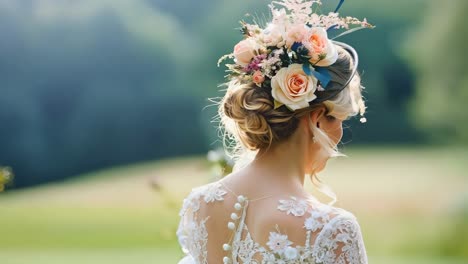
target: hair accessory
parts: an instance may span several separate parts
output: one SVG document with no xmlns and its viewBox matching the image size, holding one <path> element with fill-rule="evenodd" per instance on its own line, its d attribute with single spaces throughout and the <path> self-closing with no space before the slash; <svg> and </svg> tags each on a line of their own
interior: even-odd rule
<svg viewBox="0 0 468 264">
<path fill-rule="evenodd" d="M 293 112 L 311 105 L 331 99 L 344 89 L 351 81 L 357 71 L 358 61 L 358 54 L 350 45 L 333 40 L 337 38 L 364 28 L 374 28 L 366 19 L 360 20 L 353 17 L 340 17 L 338 12 L 345 0 L 341 0 L 335 10 L 326 15 L 316 13 L 322 4 L 321 0 L 281 0 L 274 1 L 269 5 L 273 20 L 267 23 L 259 23 L 259 19 L 254 18 L 252 24 L 241 21 L 241 31 L 245 38 L 234 47 L 233 52 L 220 58 L 218 65 L 226 59 L 231 58 L 235 62 L 231 64 L 226 64 L 228 73 L 227 78 L 232 82 L 242 84 L 253 83 L 261 89 L 269 89 L 274 100 L 275 109 L 284 105 Z M 353 60 L 353 67 L 350 78 L 339 87 L 330 88 L 329 84 L 332 80 L 328 67 L 334 64 L 338 58 L 338 51 L 336 46 L 340 46 L 350 54 Z M 328 36 L 332 34 L 336 34 L 332 39 Z"/>
<path fill-rule="evenodd" d="M 340 46 L 346 50 L 351 56 L 353 60 L 353 68 L 351 72 L 351 74 L 346 83 L 343 84 L 339 89 L 319 91 L 316 92 L 317 96 L 317 97 L 314 101 L 310 102 L 310 104 L 323 102 L 332 98 L 335 96 L 345 88 L 348 86 L 357 72 L 357 68 L 359 63 L 359 58 L 354 48 L 349 45 L 342 42 L 334 41 L 332 41 L 334 44 Z"/>
</svg>

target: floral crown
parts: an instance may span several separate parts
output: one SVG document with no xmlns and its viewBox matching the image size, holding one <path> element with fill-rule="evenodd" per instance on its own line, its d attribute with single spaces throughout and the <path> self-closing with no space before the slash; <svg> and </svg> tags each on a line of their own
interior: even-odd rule
<svg viewBox="0 0 468 264">
<path fill-rule="evenodd" d="M 218 67 L 224 59 L 233 58 L 235 63 L 226 65 L 229 73 L 226 78 L 242 83 L 255 83 L 259 88 L 271 89 L 275 109 L 284 105 L 292 111 L 308 107 L 313 104 L 329 100 L 340 92 L 349 84 L 356 73 L 358 64 L 358 57 L 356 51 L 350 46 L 342 42 L 334 41 L 337 37 L 365 28 L 374 28 L 366 19 L 362 20 L 352 17 L 340 17 L 338 11 L 345 0 L 340 1 L 335 11 L 325 15 L 316 13 L 322 4 L 321 0 L 281 0 L 274 1 L 269 5 L 272 15 L 272 21 L 262 28 L 256 21 L 252 24 L 241 21 L 241 31 L 245 38 L 234 47 L 233 53 L 225 55 L 218 60 Z M 348 81 L 338 88 L 327 88 L 332 78 L 327 67 L 334 64 L 338 58 L 338 51 L 336 46 L 340 46 L 350 53 L 353 59 L 353 68 Z M 338 33 L 332 39 L 328 38 L 329 33 L 336 32 L 344 29 L 344 32 Z M 366 122 L 363 117 L 360 122 Z"/>
</svg>

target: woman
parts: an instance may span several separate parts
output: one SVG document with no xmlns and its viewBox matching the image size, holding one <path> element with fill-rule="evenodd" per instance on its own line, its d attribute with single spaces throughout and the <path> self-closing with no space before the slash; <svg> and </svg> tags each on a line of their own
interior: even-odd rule
<svg viewBox="0 0 468 264">
<path fill-rule="evenodd" d="M 317 173 L 323 170 L 329 158 L 343 155 L 336 148 L 342 137 L 342 122 L 352 116 L 365 113 L 360 76 L 356 73 L 358 58 L 353 48 L 343 43 L 331 41 L 328 37 L 329 32 L 352 25 L 371 27 L 367 22 L 349 18 L 343 19 L 334 14 L 320 17 L 313 13 L 310 1 L 283 1 L 271 6 L 273 19 L 264 30 L 257 25 L 243 23 L 244 40 L 235 46 L 233 54 L 234 64 L 227 64 L 230 72 L 227 91 L 219 105 L 219 116 L 227 141 L 231 144 L 226 146 L 237 160 L 233 172 L 223 179 L 194 189 L 184 201 L 177 235 L 186 257 L 178 263 L 338 263 L 355 264 L 367 263 L 367 256 L 359 225 L 354 215 L 342 209 L 321 203 L 303 188 L 306 177 L 315 178 Z"/>
</svg>

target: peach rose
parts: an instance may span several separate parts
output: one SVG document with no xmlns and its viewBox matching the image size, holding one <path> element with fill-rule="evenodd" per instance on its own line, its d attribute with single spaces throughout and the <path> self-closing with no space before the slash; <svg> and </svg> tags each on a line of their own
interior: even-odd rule
<svg viewBox="0 0 468 264">
<path fill-rule="evenodd" d="M 245 39 L 238 43 L 234 48 L 234 56 L 236 60 L 236 61 L 239 65 L 246 66 L 249 64 L 256 54 L 255 55 L 255 50 L 256 50 L 258 46 L 256 42 L 254 40 L 250 39 Z"/>
<path fill-rule="evenodd" d="M 255 71 L 252 78 L 253 78 L 253 82 L 258 86 L 260 86 L 265 80 L 265 78 L 262 72 L 257 70 L 258 71 Z"/>
<path fill-rule="evenodd" d="M 305 38 L 303 43 L 305 47 L 309 50 L 309 54 L 311 57 L 310 62 L 318 66 L 323 67 L 329 66 L 334 63 L 335 63 L 338 58 L 338 52 L 335 46 L 330 39 L 328 39 L 327 31 L 321 27 L 312 27 L 309 31 Z"/>
<path fill-rule="evenodd" d="M 273 98 L 278 102 L 285 105 L 293 111 L 299 109 L 304 108 L 309 106 L 309 102 L 318 97 L 314 94 L 317 88 L 317 79 L 312 76 L 308 76 L 303 70 L 302 64 L 293 64 L 286 68 L 281 68 L 271 81 L 272 93 Z"/>
</svg>

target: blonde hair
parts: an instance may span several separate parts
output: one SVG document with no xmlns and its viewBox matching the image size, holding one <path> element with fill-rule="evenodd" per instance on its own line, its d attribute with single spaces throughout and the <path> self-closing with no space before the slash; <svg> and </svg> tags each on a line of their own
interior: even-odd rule
<svg viewBox="0 0 468 264">
<path fill-rule="evenodd" d="M 292 112 L 284 106 L 274 109 L 274 101 L 270 91 L 266 89 L 261 89 L 252 83 L 242 83 L 235 78 L 225 84 L 227 88 L 224 96 L 219 102 L 218 110 L 219 130 L 222 141 L 228 156 L 235 162 L 233 170 L 236 171 L 251 162 L 259 150 L 267 149 L 273 144 L 287 139 L 294 133 L 298 126 L 300 117 L 316 110 L 320 107 L 325 106 L 327 110 L 326 114 L 342 119 L 359 114 L 363 115 L 366 108 L 363 98 L 361 80 L 359 74 L 355 74 L 349 85 L 331 99 L 318 104 L 314 104 L 306 108 Z M 351 75 L 353 64 L 351 57 L 343 48 L 336 46 L 339 52 L 338 60 L 332 66 L 328 67 L 332 80 L 327 88 L 341 87 L 347 82 Z M 315 137 L 316 142 L 320 145 L 325 156 L 329 158 L 347 155 L 340 152 L 334 143 L 323 130 L 309 122 L 310 129 Z M 333 199 L 332 203 L 336 202 L 336 196 L 326 185 L 322 184 L 317 175 L 313 174 L 310 178 L 320 191 Z"/>
</svg>

